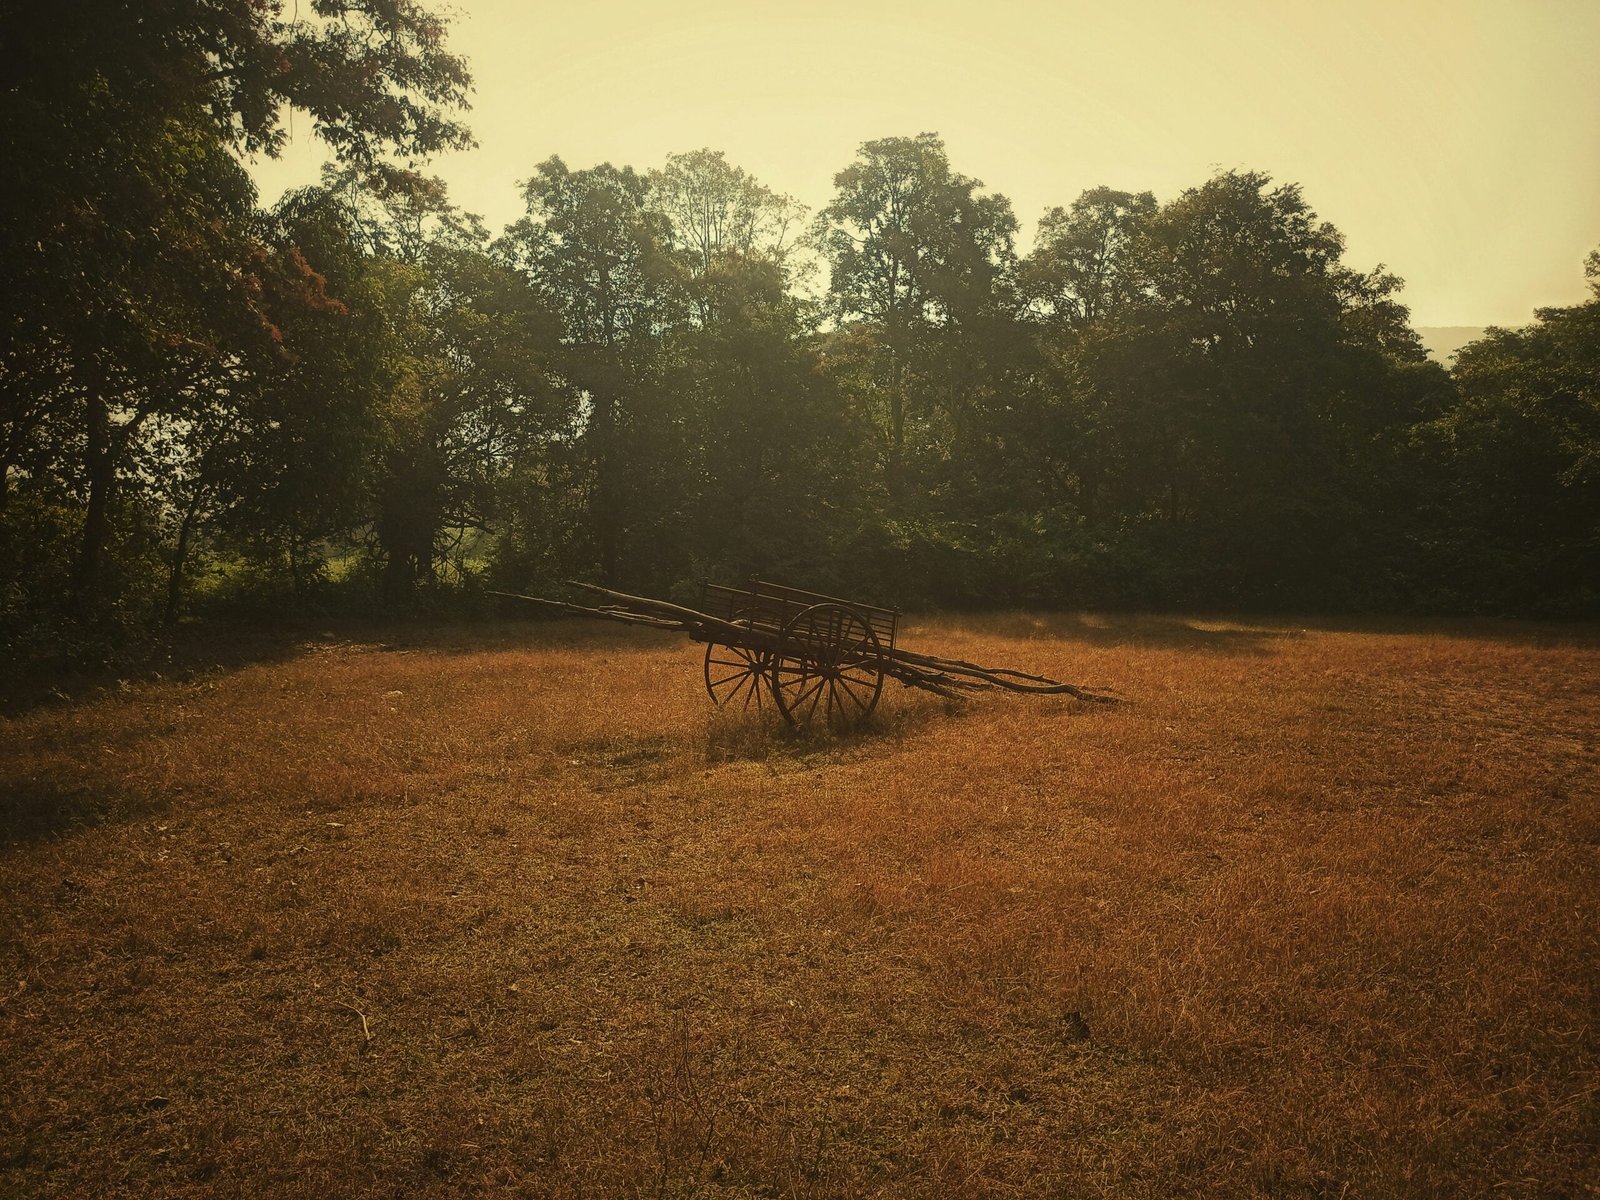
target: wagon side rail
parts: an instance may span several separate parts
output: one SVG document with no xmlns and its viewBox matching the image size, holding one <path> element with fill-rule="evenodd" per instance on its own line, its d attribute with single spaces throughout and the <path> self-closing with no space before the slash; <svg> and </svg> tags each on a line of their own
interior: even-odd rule
<svg viewBox="0 0 1600 1200">
<path fill-rule="evenodd" d="M 850 610 L 862 619 L 885 650 L 894 649 L 897 636 L 899 612 L 895 609 L 772 583 L 753 577 L 743 589 L 708 582 L 702 589 L 702 606 L 705 612 L 734 624 L 741 624 L 752 630 L 780 631 L 791 624 L 796 616 L 805 610 L 823 604 L 832 604 Z"/>
</svg>

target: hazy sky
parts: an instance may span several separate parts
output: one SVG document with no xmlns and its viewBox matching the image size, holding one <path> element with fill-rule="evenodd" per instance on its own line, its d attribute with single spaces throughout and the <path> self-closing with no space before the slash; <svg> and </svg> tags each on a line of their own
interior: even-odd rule
<svg viewBox="0 0 1600 1200">
<path fill-rule="evenodd" d="M 711 146 L 764 182 L 816 208 L 830 198 L 832 177 L 867 139 L 932 131 L 944 135 L 954 168 L 1011 198 L 1027 239 L 1041 212 L 1101 183 L 1169 199 L 1221 168 L 1249 168 L 1302 184 L 1312 207 L 1347 234 L 1349 263 L 1364 270 L 1381 262 L 1402 276 L 1415 325 L 1523 324 L 1536 306 L 1584 300 L 1583 257 L 1600 243 L 1600 5 L 1590 0 L 1202 0 L 899 2 L 884 0 L 556 0 L 456 0 L 452 47 L 469 59 L 477 87 L 470 120 L 480 148 L 434 161 L 457 202 L 498 228 L 521 214 L 516 184 L 553 153 L 579 168 L 605 160 L 649 169 L 671 152 Z M 264 201 L 315 176 L 319 157 L 304 114 L 296 115 L 296 140 L 283 160 L 258 167 Z"/>
</svg>

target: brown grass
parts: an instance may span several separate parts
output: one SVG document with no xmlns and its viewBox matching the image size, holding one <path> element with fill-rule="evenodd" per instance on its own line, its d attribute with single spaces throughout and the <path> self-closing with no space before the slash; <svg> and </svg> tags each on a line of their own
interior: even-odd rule
<svg viewBox="0 0 1600 1200">
<path fill-rule="evenodd" d="M 0 1194 L 82 1196 L 1600 1196 L 1600 642 L 1590 630 L 1439 624 L 1422 628 L 1018 616 L 914 622 L 906 645 L 1114 688 L 1133 703 L 1109 711 L 1053 699 L 985 697 L 962 709 L 890 686 L 874 730 L 854 737 L 801 736 L 709 710 L 690 644 L 595 625 L 413 633 L 411 646 L 315 639 L 279 661 L 111 691 L 0 723 L 0 785 L 9 844 L 0 850 L 0 1022 L 8 1114 L 0 1124 Z"/>
</svg>

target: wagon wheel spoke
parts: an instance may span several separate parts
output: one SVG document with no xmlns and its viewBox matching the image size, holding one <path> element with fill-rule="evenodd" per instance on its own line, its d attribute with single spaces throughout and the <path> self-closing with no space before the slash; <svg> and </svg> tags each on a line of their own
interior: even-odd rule
<svg viewBox="0 0 1600 1200">
<path fill-rule="evenodd" d="M 800 692 L 796 699 L 795 703 L 803 703 L 807 698 L 812 697 L 820 693 L 821 689 L 826 685 L 827 681 L 825 677 L 818 676 L 814 683 Z"/>
<path fill-rule="evenodd" d="M 871 693 L 875 691 L 878 685 L 879 677 L 876 673 L 862 668 L 839 671 L 838 678 L 847 684 L 858 686 L 866 693 Z"/>
<path fill-rule="evenodd" d="M 857 711 L 863 715 L 870 708 L 871 684 L 863 680 L 853 680 L 842 673 L 838 679 L 839 689 L 855 706 Z M 857 688 L 864 689 L 858 693 Z"/>
<path fill-rule="evenodd" d="M 815 684 L 799 696 L 798 701 L 791 706 L 801 721 L 808 721 L 814 715 L 827 680 L 820 677 Z"/>
<path fill-rule="evenodd" d="M 747 689 L 747 685 L 758 677 L 750 674 L 741 674 L 726 695 L 726 700 L 730 702 L 738 696 L 741 691 Z"/>
<path fill-rule="evenodd" d="M 814 709 L 817 693 L 826 683 L 826 678 L 816 673 L 810 664 L 796 660 L 787 662 L 780 656 L 773 670 L 774 686 L 774 698 L 782 714 L 791 725 L 797 725 L 809 719 Z"/>
</svg>

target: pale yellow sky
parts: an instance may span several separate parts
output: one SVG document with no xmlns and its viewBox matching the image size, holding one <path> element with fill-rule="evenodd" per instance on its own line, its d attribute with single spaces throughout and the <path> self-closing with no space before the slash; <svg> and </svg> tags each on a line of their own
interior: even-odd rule
<svg viewBox="0 0 1600 1200">
<path fill-rule="evenodd" d="M 1583 259 L 1600 241 L 1600 0 L 1128 0 L 1116 8 L 1102 0 L 945 1 L 598 0 L 537 5 L 510 0 L 456 0 L 452 47 L 469 58 L 477 86 L 470 120 L 480 148 L 434 161 L 458 202 L 497 229 L 520 214 L 516 184 L 552 153 L 578 168 L 604 160 L 649 169 L 670 153 L 709 145 L 768 184 L 816 208 L 830 198 L 832 177 L 867 139 L 937 130 L 945 139 L 955 168 L 1011 198 L 1027 238 L 1041 213 L 1100 183 L 1169 199 L 1221 168 L 1247 168 L 1301 183 L 1311 204 L 1348 236 L 1350 264 L 1364 269 L 1382 262 L 1403 277 L 1416 325 L 1523 324 L 1536 306 L 1584 300 Z M 257 167 L 264 201 L 315 176 L 320 158 L 303 113 L 285 159 Z"/>
</svg>

